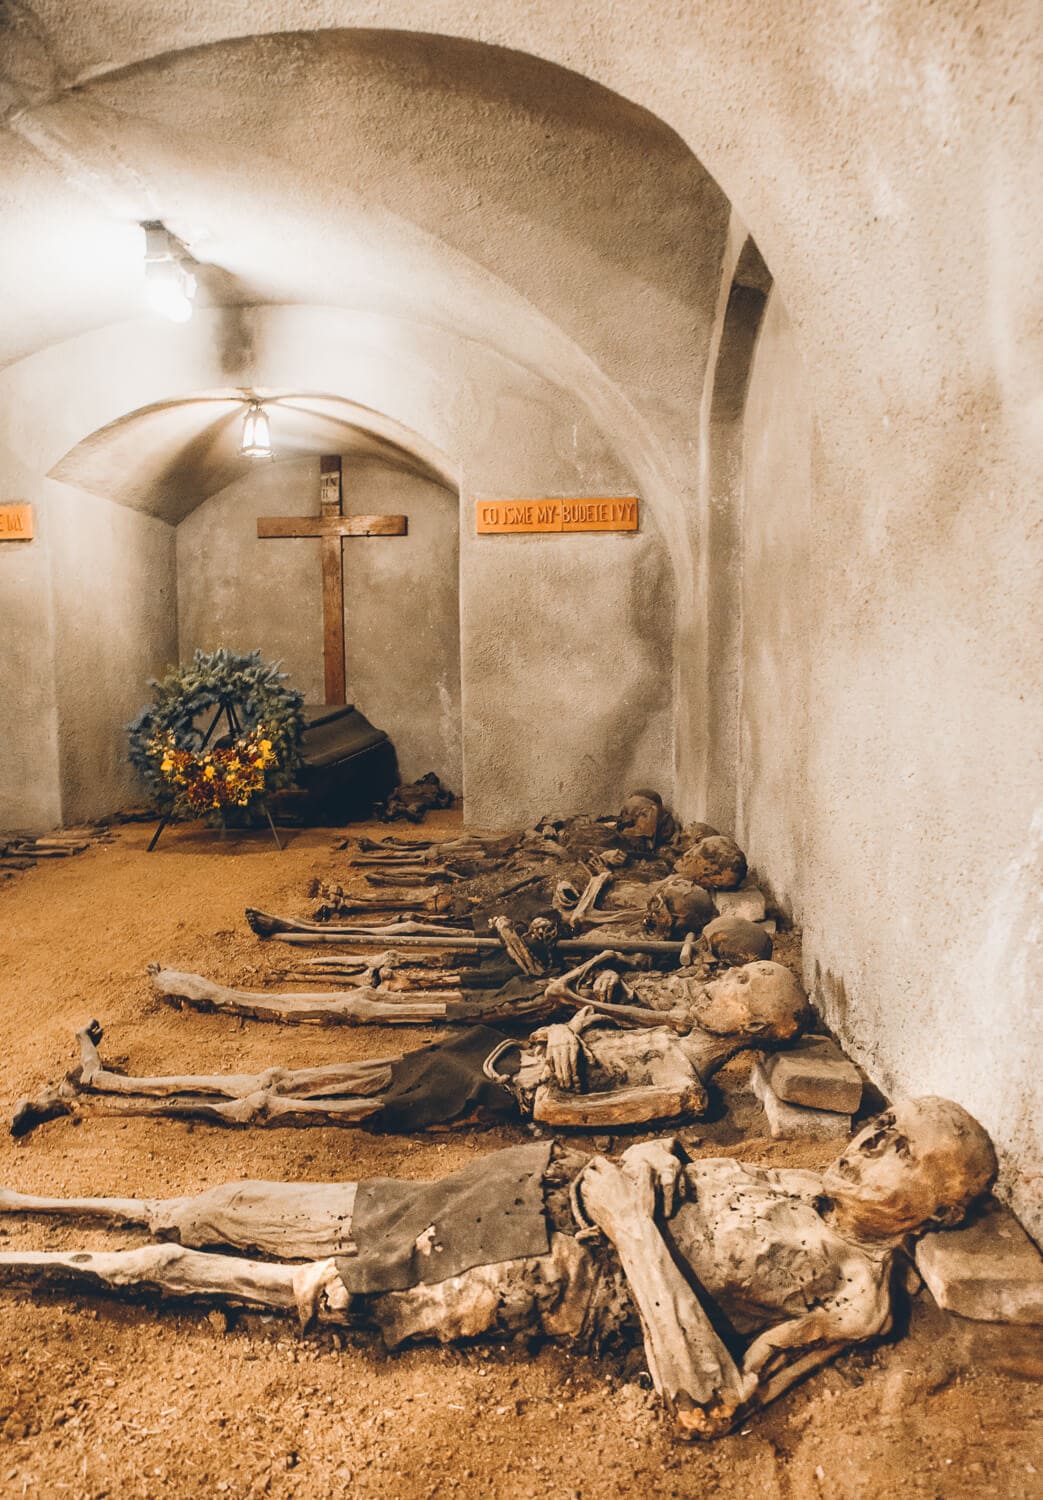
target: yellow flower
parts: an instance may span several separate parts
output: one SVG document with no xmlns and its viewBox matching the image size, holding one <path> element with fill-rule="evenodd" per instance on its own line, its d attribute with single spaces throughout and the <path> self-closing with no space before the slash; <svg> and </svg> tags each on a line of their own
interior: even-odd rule
<svg viewBox="0 0 1043 1500">
<path fill-rule="evenodd" d="M 211 764 L 207 764 L 204 769 L 203 774 L 205 779 L 209 781 L 213 780 L 216 774 L 214 766 Z"/>
<path fill-rule="evenodd" d="M 160 767 L 161 771 L 165 773 L 173 770 L 174 764 L 169 755 L 166 755 L 162 761 Z"/>
</svg>

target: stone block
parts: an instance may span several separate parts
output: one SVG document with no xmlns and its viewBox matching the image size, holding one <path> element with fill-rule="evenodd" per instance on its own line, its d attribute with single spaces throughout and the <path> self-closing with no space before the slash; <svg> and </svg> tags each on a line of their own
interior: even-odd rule
<svg viewBox="0 0 1043 1500">
<path fill-rule="evenodd" d="M 915 1252 L 916 1265 L 938 1306 L 974 1320 L 1043 1325 L 1043 1257 L 1013 1214 L 997 1201 L 992 1199 L 978 1218 L 966 1227 L 928 1233 L 919 1240 Z"/>
<path fill-rule="evenodd" d="M 752 886 L 732 890 L 715 890 L 712 894 L 717 911 L 720 916 L 736 917 L 753 922 L 762 922 L 766 915 L 766 901 L 763 892 Z"/>
<path fill-rule="evenodd" d="M 779 1098 L 769 1082 L 761 1060 L 754 1057 L 750 1078 L 754 1093 L 763 1106 L 772 1139 L 838 1139 L 847 1137 L 851 1130 L 851 1119 L 849 1114 L 791 1104 Z"/>
<path fill-rule="evenodd" d="M 768 1055 L 764 1062 L 764 1072 L 773 1090 L 780 1099 L 788 1103 L 850 1115 L 857 1111 L 861 1103 L 863 1083 L 858 1070 L 829 1037 L 812 1035 L 803 1038 L 797 1044 L 783 1052 Z"/>
</svg>

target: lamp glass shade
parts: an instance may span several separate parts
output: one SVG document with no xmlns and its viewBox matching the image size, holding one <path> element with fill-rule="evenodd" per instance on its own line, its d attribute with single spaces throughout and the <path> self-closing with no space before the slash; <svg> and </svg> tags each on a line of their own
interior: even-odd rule
<svg viewBox="0 0 1043 1500">
<path fill-rule="evenodd" d="M 243 431 L 240 449 L 240 456 L 259 459 L 271 459 L 273 455 L 271 444 L 269 419 L 263 407 L 253 404 L 244 415 Z"/>
</svg>

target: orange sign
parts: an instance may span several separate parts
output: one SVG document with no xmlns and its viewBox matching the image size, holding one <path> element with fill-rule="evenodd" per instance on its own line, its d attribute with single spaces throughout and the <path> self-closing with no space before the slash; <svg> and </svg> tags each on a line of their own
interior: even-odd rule
<svg viewBox="0 0 1043 1500">
<path fill-rule="evenodd" d="M 547 533 L 569 533 L 607 531 L 634 531 L 638 530 L 639 504 L 637 497 L 597 497 L 593 498 L 556 498 L 477 501 L 477 533 L 484 534 Z"/>
<path fill-rule="evenodd" d="M 34 533 L 34 522 L 32 505 L 27 503 L 0 504 L 0 542 L 18 540 L 32 540 Z"/>
</svg>

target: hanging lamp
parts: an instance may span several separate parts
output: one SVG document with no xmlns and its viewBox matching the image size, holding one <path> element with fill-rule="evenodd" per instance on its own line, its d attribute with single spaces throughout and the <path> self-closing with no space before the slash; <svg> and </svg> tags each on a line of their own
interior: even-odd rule
<svg viewBox="0 0 1043 1500">
<path fill-rule="evenodd" d="M 251 402 L 244 416 L 242 437 L 240 447 L 240 457 L 271 460 L 274 456 L 271 444 L 270 425 L 268 416 L 261 403 L 255 400 Z"/>
</svg>

